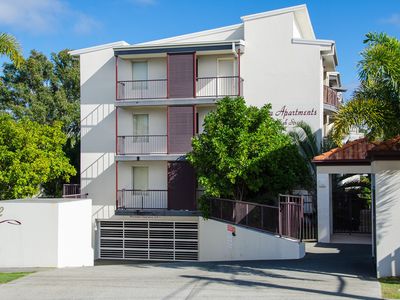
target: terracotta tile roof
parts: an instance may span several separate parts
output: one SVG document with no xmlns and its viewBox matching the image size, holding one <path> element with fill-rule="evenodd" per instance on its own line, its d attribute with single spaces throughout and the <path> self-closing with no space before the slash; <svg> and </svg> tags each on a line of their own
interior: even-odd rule
<svg viewBox="0 0 400 300">
<path fill-rule="evenodd" d="M 372 149 L 371 150 L 370 152 L 385 152 L 389 151 L 394 152 L 400 152 L 400 135 L 397 136 L 391 139 L 381 142 Z"/>
<path fill-rule="evenodd" d="M 349 161 L 364 161 L 367 156 L 367 152 L 376 146 L 376 143 L 370 142 L 365 138 L 361 138 L 363 139 L 358 139 L 347 143 L 341 147 L 338 147 L 331 150 L 315 157 L 314 156 L 313 162 L 317 163 L 326 162 Z"/>
<path fill-rule="evenodd" d="M 376 141 L 369 141 L 365 138 L 358 139 L 347 143 L 341 147 L 338 147 L 331 150 L 315 157 L 314 156 L 313 162 L 318 164 L 319 163 L 337 163 L 356 162 L 365 163 L 370 161 L 371 155 L 378 153 L 389 156 L 395 153 L 400 154 L 400 135 L 393 138 L 382 142 Z"/>
</svg>

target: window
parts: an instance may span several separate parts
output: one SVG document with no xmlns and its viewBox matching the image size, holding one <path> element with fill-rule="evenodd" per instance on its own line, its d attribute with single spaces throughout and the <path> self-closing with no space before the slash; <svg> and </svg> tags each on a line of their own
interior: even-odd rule
<svg viewBox="0 0 400 300">
<path fill-rule="evenodd" d="M 145 142 L 149 143 L 149 136 L 148 138 L 149 132 L 149 115 L 147 114 L 134 114 L 133 117 L 133 128 L 134 142 Z"/>
<path fill-rule="evenodd" d="M 132 175 L 133 183 L 132 181 L 133 190 L 140 190 L 144 191 L 148 190 L 148 167 L 136 167 L 136 166 L 132 168 Z"/>
<path fill-rule="evenodd" d="M 134 61 L 136 62 L 132 62 L 132 78 L 133 82 L 132 87 L 134 89 L 147 89 L 148 71 L 148 65 L 147 61 Z"/>
</svg>

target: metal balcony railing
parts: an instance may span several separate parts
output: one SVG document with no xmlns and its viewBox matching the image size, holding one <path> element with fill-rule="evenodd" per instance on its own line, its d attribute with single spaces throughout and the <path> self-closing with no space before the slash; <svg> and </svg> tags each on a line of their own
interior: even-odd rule
<svg viewBox="0 0 400 300">
<path fill-rule="evenodd" d="M 63 188 L 62 195 L 63 198 L 87 198 L 88 194 L 83 194 L 81 191 L 80 184 L 63 184 Z"/>
<path fill-rule="evenodd" d="M 196 97 L 217 97 L 234 96 L 238 96 L 242 95 L 243 87 L 243 79 L 237 76 L 224 76 L 222 77 L 198 77 L 196 80 Z"/>
<path fill-rule="evenodd" d="M 117 81 L 117 100 L 145 99 L 160 99 L 167 98 L 167 79 L 155 79 L 151 80 L 139 80 Z"/>
<path fill-rule="evenodd" d="M 138 210 L 149 209 L 168 209 L 168 190 L 145 190 L 123 189 L 118 191 L 118 199 L 117 203 L 118 205 L 117 209 L 134 209 Z"/>
<path fill-rule="evenodd" d="M 167 135 L 133 135 L 131 136 L 118 136 L 118 155 L 123 155 L 146 154 L 167 154 Z"/>
<path fill-rule="evenodd" d="M 337 91 L 327 86 L 324 86 L 323 93 L 323 100 L 324 104 L 326 104 L 339 108 L 340 104 L 341 104 L 339 99 Z"/>
</svg>

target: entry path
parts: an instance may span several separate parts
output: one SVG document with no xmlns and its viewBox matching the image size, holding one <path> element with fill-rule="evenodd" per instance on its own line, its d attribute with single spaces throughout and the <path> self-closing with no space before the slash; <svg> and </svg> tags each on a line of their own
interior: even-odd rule
<svg viewBox="0 0 400 300">
<path fill-rule="evenodd" d="M 41 271 L 7 284 L 0 285 L 0 296 L 1 300 L 24 299 L 34 300 L 61 299 L 252 299 L 375 299 L 380 299 L 380 290 L 378 282 L 374 278 L 373 264 L 370 255 L 370 245 L 314 245 L 307 244 L 307 256 L 303 260 L 220 263 L 140 263 L 122 264 L 111 262 L 98 264 L 94 267 L 55 269 Z"/>
</svg>

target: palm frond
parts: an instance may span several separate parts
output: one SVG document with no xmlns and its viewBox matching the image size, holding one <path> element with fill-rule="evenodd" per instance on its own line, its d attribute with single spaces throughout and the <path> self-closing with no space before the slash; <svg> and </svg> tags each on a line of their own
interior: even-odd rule
<svg viewBox="0 0 400 300">
<path fill-rule="evenodd" d="M 390 103 L 374 99 L 357 99 L 357 98 L 350 101 L 341 107 L 338 112 L 334 117 L 333 138 L 338 145 L 342 145 L 342 139 L 349 134 L 352 126 L 356 126 L 367 131 L 367 137 L 372 139 L 379 138 L 388 138 L 393 136 L 400 132 L 400 126 L 398 123 L 396 111 Z"/>
<path fill-rule="evenodd" d="M 24 60 L 21 53 L 22 52 L 20 44 L 18 42 L 15 37 L 9 34 L 5 33 L 0 33 L 0 55 L 4 55 L 10 58 L 10 60 L 14 63 L 16 67 L 20 67 Z"/>
</svg>

